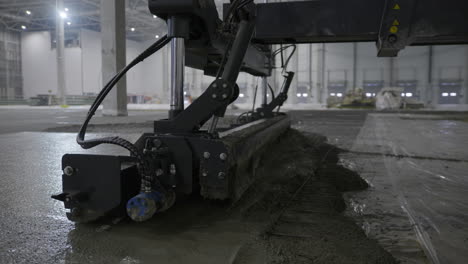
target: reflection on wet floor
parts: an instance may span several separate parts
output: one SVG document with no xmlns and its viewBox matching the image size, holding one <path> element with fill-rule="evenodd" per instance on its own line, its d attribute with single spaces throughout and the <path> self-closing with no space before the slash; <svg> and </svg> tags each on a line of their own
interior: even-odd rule
<svg viewBox="0 0 468 264">
<path fill-rule="evenodd" d="M 0 162 L 1 171 L 0 184 L 2 210 L 0 210 L 0 263 L 156 263 L 208 263 L 227 263 L 241 244 L 256 234 L 252 232 L 252 225 L 242 225 L 234 218 L 226 216 L 223 205 L 208 203 L 200 199 L 187 202 L 173 208 L 153 221 L 141 224 L 113 221 L 114 219 L 91 225 L 75 225 L 66 219 L 63 204 L 50 198 L 50 194 L 61 192 L 61 156 L 66 153 L 92 153 L 126 155 L 126 151 L 114 146 L 100 146 L 91 150 L 82 150 L 75 142 L 75 134 L 59 133 L 31 133 L 0 134 L 0 149 L 4 150 Z M 140 135 L 127 134 L 126 138 L 133 141 Z"/>
<path fill-rule="evenodd" d="M 468 202 L 465 196 L 468 185 L 468 150 L 465 146 L 468 142 L 468 124 L 463 122 L 442 120 L 420 120 L 402 119 L 396 114 L 371 114 L 367 118 L 349 153 L 341 155 L 346 164 L 352 164 L 362 176 L 371 184 L 372 188 L 367 191 L 348 195 L 351 207 L 349 213 L 359 221 L 370 237 L 376 238 L 388 250 L 405 263 L 427 263 L 426 257 L 431 263 L 465 263 L 468 258 Z M 417 155 L 417 159 L 410 158 Z"/>
</svg>

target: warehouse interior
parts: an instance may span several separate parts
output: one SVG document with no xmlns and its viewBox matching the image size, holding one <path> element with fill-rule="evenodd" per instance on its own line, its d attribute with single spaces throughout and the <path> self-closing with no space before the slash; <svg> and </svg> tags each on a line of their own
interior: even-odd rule
<svg viewBox="0 0 468 264">
<path fill-rule="evenodd" d="M 468 259 L 468 206 L 466 190 L 468 183 L 468 19 L 463 19 L 467 4 L 449 0 L 441 10 L 453 10 L 452 16 L 438 17 L 415 26 L 418 19 L 398 18 L 398 12 L 408 7 L 404 1 L 376 1 L 361 10 L 378 17 L 375 28 L 385 27 L 386 19 L 391 19 L 391 35 L 408 34 L 405 46 L 397 48 L 397 56 L 381 56 L 381 31 L 342 37 L 320 19 L 316 24 L 299 7 L 311 8 L 326 17 L 332 17 L 342 2 L 337 0 L 193 0 L 0 0 L 0 165 L 0 206 L 0 263 L 428 263 L 466 263 Z M 280 32 L 293 31 L 295 23 L 309 29 L 308 36 L 285 37 L 278 41 L 262 35 L 265 26 L 258 21 L 277 25 L 280 20 L 286 27 L 268 30 Z M 245 21 L 257 23 L 247 39 L 242 37 Z M 150 54 L 122 76 L 118 75 L 149 50 Z M 433 30 L 446 30 L 442 39 L 428 33 Z M 356 25 L 365 28 L 365 19 L 356 14 Z M 190 16 L 189 34 L 180 29 Z M 445 3 L 439 0 L 428 0 L 427 7 Z M 104 214 L 99 211 L 110 203 L 114 205 Z M 405 21 L 413 23 L 413 31 L 406 30 Z M 173 11 L 192 4 L 193 10 Z M 337 22 L 337 28 L 353 28 Z M 298 20 L 287 16 L 297 11 Z M 217 11 L 219 19 L 209 17 Z M 453 33 L 450 28 L 465 30 Z M 345 5 L 360 4 L 354 0 Z"/>
</svg>

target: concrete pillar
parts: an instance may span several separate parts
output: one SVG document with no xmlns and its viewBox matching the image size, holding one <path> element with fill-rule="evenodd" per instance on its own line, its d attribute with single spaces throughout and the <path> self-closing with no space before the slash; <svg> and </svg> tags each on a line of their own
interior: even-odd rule
<svg viewBox="0 0 468 264">
<path fill-rule="evenodd" d="M 327 103 L 326 102 L 327 97 L 326 84 L 326 56 L 325 51 L 326 53 L 326 47 L 325 43 L 321 43 L 323 44 L 319 44 L 318 48 L 317 57 L 317 93 L 318 103 L 323 104 Z"/>
<path fill-rule="evenodd" d="M 125 0 L 101 0 L 101 27 L 102 49 L 102 73 L 103 83 L 107 83 L 115 74 L 126 66 L 126 31 L 125 8 Z M 103 115 L 114 116 L 127 116 L 127 88 L 126 77 L 123 77 L 116 86 L 108 95 L 104 101 L 104 106 Z"/>
<path fill-rule="evenodd" d="M 66 96 L 66 90 L 65 56 L 64 33 L 64 26 L 65 20 L 64 13 L 65 15 L 63 0 L 57 0 L 56 5 L 57 10 L 56 11 L 56 48 L 57 70 L 57 85 L 59 102 L 63 106 L 67 105 Z"/>
<path fill-rule="evenodd" d="M 466 104 L 468 104 L 468 46 L 466 46 L 465 49 L 465 65 L 464 70 L 465 74 L 464 81 L 465 86 L 464 99 L 465 99 L 464 102 Z"/>
<path fill-rule="evenodd" d="M 433 47 L 429 45 L 428 50 L 428 57 L 427 80 L 427 84 L 425 88 L 425 90 L 423 94 L 423 102 L 428 105 L 434 104 L 433 103 L 433 99 L 434 95 L 433 86 L 432 81 L 433 83 Z"/>
<path fill-rule="evenodd" d="M 309 91 L 309 95 L 310 93 L 311 97 L 314 97 L 313 93 L 313 77 L 312 79 L 313 71 L 313 48 L 312 44 L 308 44 L 309 49 L 308 53 L 309 57 L 309 61 L 308 68 L 309 68 L 308 75 Z M 316 99 L 314 98 L 311 100 L 312 102 Z"/>
<path fill-rule="evenodd" d="M 353 74 L 353 79 L 352 86 L 351 88 L 353 92 L 357 87 L 357 72 L 358 54 L 358 43 L 354 42 L 353 45 L 353 70 L 352 68 Z"/>
<path fill-rule="evenodd" d="M 394 86 L 395 78 L 394 66 L 395 62 L 395 58 L 394 57 L 390 57 L 392 58 L 389 58 L 389 87 L 393 87 Z"/>
</svg>

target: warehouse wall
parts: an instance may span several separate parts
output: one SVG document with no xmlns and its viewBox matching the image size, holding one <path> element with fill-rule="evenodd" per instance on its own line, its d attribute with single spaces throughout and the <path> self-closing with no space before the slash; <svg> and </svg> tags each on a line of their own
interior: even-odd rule
<svg viewBox="0 0 468 264">
<path fill-rule="evenodd" d="M 24 94 L 26 98 L 40 94 L 57 93 L 56 50 L 51 48 L 51 36 L 50 32 L 26 32 L 22 34 L 22 53 L 24 89 Z M 84 93 L 97 93 L 102 88 L 101 49 L 101 44 L 100 33 L 86 30 L 82 30 L 81 35 L 81 47 L 65 48 L 66 77 L 67 94 L 72 95 L 81 95 Z M 141 94 L 144 86 L 144 78 L 143 78 L 145 67 L 140 64 L 127 74 L 128 94 Z M 143 50 L 144 44 L 129 40 L 127 43 L 127 62 L 135 57 Z"/>
<path fill-rule="evenodd" d="M 325 104 L 329 94 L 328 89 L 330 82 L 346 81 L 346 90 L 354 89 L 354 63 L 356 67 L 356 88 L 360 88 L 366 80 L 382 80 L 385 86 L 395 85 L 398 80 L 417 80 L 417 87 L 420 92 L 420 98 L 427 103 L 437 103 L 438 83 L 441 78 L 463 79 L 464 90 L 462 94 L 466 95 L 468 90 L 468 46 L 437 46 L 433 48 L 433 58 L 432 77 L 429 81 L 429 47 L 408 47 L 396 58 L 377 58 L 375 43 L 358 43 L 356 47 L 356 62 L 354 62 L 354 43 L 332 43 L 330 44 L 300 44 L 287 69 L 295 71 L 297 74 L 291 89 L 291 94 L 288 104 L 302 103 Z M 49 89 L 56 94 L 56 67 L 55 50 L 50 49 L 50 32 L 22 33 L 22 55 L 25 98 L 41 94 L 47 94 Z M 66 48 L 66 59 L 67 89 L 69 94 L 97 93 L 102 88 L 101 71 L 101 52 L 100 33 L 84 30 L 81 33 L 81 48 Z M 168 46 L 130 72 L 127 78 L 129 94 L 153 96 L 155 102 L 168 103 L 170 92 L 170 51 Z M 212 77 L 203 76 L 202 71 L 187 68 L 185 85 L 190 95 L 197 98 L 212 80 Z M 255 86 L 260 83 L 258 78 L 242 73 L 238 80 L 239 85 L 248 88 L 248 101 L 252 101 Z M 149 46 L 153 41 L 142 43 L 127 41 L 127 57 L 128 61 Z M 269 79 L 274 89 L 279 89 L 283 81 L 279 68 Z M 308 100 L 297 98 L 296 93 L 306 93 L 297 90 L 299 86 L 307 88 Z M 467 102 L 468 96 L 464 96 L 460 102 Z M 281 64 L 278 57 L 277 65 Z"/>
<path fill-rule="evenodd" d="M 21 54 L 21 41 L 20 34 L 16 32 L 0 29 L 0 100 L 21 98 L 23 93 L 22 75 Z"/>
</svg>

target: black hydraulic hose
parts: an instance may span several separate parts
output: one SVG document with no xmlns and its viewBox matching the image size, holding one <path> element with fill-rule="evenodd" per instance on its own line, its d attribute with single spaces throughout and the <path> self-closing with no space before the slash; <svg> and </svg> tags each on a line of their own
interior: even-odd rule
<svg viewBox="0 0 468 264">
<path fill-rule="evenodd" d="M 138 162 L 138 169 L 141 176 L 142 190 L 147 191 L 151 190 L 151 172 L 142 154 L 134 144 L 122 138 L 116 136 L 96 139 L 85 140 L 85 136 L 88 124 L 103 101 L 108 94 L 125 74 L 136 65 L 155 53 L 170 42 L 170 38 L 164 36 L 142 53 L 129 64 L 115 75 L 105 86 L 101 91 L 92 105 L 82 126 L 77 136 L 76 142 L 84 149 L 89 149 L 101 144 L 111 144 L 120 146 L 128 150 L 131 154 L 137 158 Z"/>
</svg>

